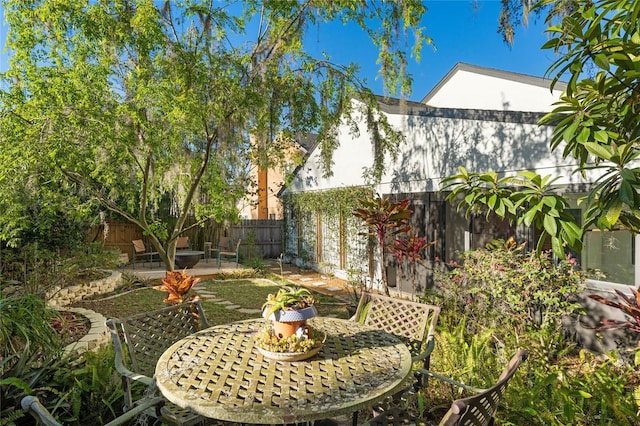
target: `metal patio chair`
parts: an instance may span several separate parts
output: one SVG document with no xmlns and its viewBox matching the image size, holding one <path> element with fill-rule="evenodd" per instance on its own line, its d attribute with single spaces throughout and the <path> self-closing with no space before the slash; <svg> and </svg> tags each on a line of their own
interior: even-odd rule
<svg viewBox="0 0 640 426">
<path fill-rule="evenodd" d="M 368 292 L 363 292 L 353 319 L 368 325 L 372 325 L 397 336 L 409 346 L 414 363 L 421 362 L 421 368 L 429 369 L 430 356 L 435 346 L 435 329 L 440 311 L 440 307 L 423 303 L 385 296 Z"/>
<path fill-rule="evenodd" d="M 184 236 L 182 237 L 178 237 L 176 240 L 176 250 L 189 250 L 191 249 L 191 245 L 188 236 Z"/>
<path fill-rule="evenodd" d="M 46 407 L 43 406 L 39 399 L 35 396 L 25 396 L 21 401 L 22 409 L 33 417 L 38 425 L 47 426 L 62 426 L 62 424 L 56 420 Z M 126 424 L 130 424 L 132 420 L 142 414 L 149 409 L 160 405 L 164 403 L 163 397 L 155 397 L 153 398 L 148 398 L 143 405 L 141 404 L 114 419 L 110 422 L 105 424 L 105 426 L 113 426 Z"/>
<path fill-rule="evenodd" d="M 124 412 L 128 411 L 138 405 L 145 404 L 148 397 L 154 398 L 155 383 L 153 377 L 157 361 L 164 351 L 177 341 L 207 327 L 208 323 L 200 301 L 196 300 L 178 305 L 172 306 L 122 319 L 113 318 L 105 321 L 110 331 L 115 353 L 115 368 L 121 374 L 125 403 Z M 205 419 L 187 409 L 183 409 L 165 400 L 164 405 L 156 412 L 148 414 L 160 416 L 163 423 L 186 426 L 203 422 Z M 134 381 L 143 383 L 147 389 L 142 400 L 134 401 L 131 388 Z"/>
<path fill-rule="evenodd" d="M 518 368 L 527 358 L 528 350 L 519 349 L 502 372 L 496 384 L 486 390 L 472 387 L 424 369 L 416 370 L 416 375 L 426 375 L 446 382 L 477 394 L 473 396 L 455 400 L 437 426 L 489 426 L 493 425 L 500 400 L 504 394 L 508 384 Z M 394 407 L 381 413 L 368 422 L 369 426 L 389 426 L 415 424 L 417 420 L 406 410 L 395 405 Z"/>
<path fill-rule="evenodd" d="M 150 264 L 151 268 L 153 265 L 154 258 L 158 258 L 159 265 L 160 263 L 159 253 L 155 251 L 148 251 L 142 239 L 138 240 L 133 240 L 132 243 L 133 247 L 132 260 L 133 267 L 135 268 L 136 260 L 141 259 L 144 267 L 144 264 L 147 260 Z"/>
<path fill-rule="evenodd" d="M 440 307 L 382 295 L 364 291 L 361 296 L 356 312 L 352 319 L 367 325 L 371 325 L 399 337 L 409 348 L 414 365 L 417 363 L 425 369 L 429 367 L 430 356 L 435 346 L 435 329 L 440 311 Z M 398 400 L 406 389 L 398 392 L 392 396 L 392 400 Z M 358 412 L 353 412 L 353 425 L 357 423 Z M 374 407 L 374 412 L 380 412 L 380 407 Z"/>
<path fill-rule="evenodd" d="M 241 243 L 241 239 L 239 239 L 235 245 L 235 249 L 232 247 L 226 248 L 222 246 L 218 251 L 218 265 L 220 268 L 222 259 L 225 258 L 232 260 L 236 260 L 235 261 L 237 267 L 239 264 L 239 250 Z"/>
</svg>

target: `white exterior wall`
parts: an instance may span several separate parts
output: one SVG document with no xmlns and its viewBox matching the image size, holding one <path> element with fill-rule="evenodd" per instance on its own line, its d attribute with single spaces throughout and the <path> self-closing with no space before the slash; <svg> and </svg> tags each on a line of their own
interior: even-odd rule
<svg viewBox="0 0 640 426">
<path fill-rule="evenodd" d="M 433 192 L 441 189 L 440 183 L 443 178 L 458 173 L 458 166 L 464 166 L 471 172 L 495 171 L 499 173 L 512 174 L 526 170 L 532 170 L 542 175 L 551 175 L 561 177 L 554 184 L 570 184 L 583 182 L 578 174 L 571 174 L 577 164 L 562 159 L 560 149 L 552 154 L 549 144 L 552 128 L 530 124 L 512 123 L 451 118 L 427 117 L 412 115 L 393 114 L 388 116 L 389 122 L 405 134 L 406 142 L 402 147 L 397 162 L 387 162 L 386 171 L 378 188 L 380 194 L 404 192 Z M 334 154 L 333 177 L 323 178 L 319 150 L 314 151 L 297 174 L 290 188 L 291 192 L 315 191 L 347 186 L 364 185 L 363 169 L 371 167 L 373 160 L 372 149 L 364 120 L 356 120 L 361 122 L 359 137 L 353 138 L 346 125 L 341 128 L 339 133 L 340 145 Z"/>
<path fill-rule="evenodd" d="M 428 101 L 427 105 L 442 108 L 476 109 L 493 110 L 545 112 L 551 111 L 552 105 L 559 97 L 560 91 L 553 93 L 548 89 L 529 85 L 514 81 L 510 81 L 494 77 L 485 76 L 465 71 L 459 71 L 450 81 L 447 85 Z"/>
<path fill-rule="evenodd" d="M 474 109 L 487 110 L 510 111 L 548 112 L 552 110 L 552 104 L 558 100 L 565 87 L 565 83 L 557 83 L 553 93 L 550 89 L 551 80 L 464 64 L 457 64 L 422 102 L 430 106 L 442 108 Z"/>
</svg>

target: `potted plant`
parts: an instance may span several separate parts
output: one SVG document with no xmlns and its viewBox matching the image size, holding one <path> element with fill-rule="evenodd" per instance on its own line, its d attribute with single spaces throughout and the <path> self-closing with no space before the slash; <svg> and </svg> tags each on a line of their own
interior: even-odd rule
<svg viewBox="0 0 640 426">
<path fill-rule="evenodd" d="M 277 294 L 269 294 L 266 301 L 262 307 L 263 317 L 272 321 L 274 335 L 280 338 L 287 338 L 299 332 L 299 329 L 305 325 L 307 320 L 317 315 L 317 311 L 314 305 L 315 299 L 307 289 L 293 286 L 285 286 L 278 291 Z"/>
<path fill-rule="evenodd" d="M 269 294 L 266 301 L 262 307 L 264 318 L 271 321 L 255 336 L 257 349 L 267 358 L 283 361 L 297 361 L 306 359 L 318 353 L 323 346 L 326 335 L 318 330 L 314 330 L 306 324 L 307 320 L 317 315 L 314 298 L 308 289 L 291 286 L 282 287 L 276 294 Z"/>
</svg>

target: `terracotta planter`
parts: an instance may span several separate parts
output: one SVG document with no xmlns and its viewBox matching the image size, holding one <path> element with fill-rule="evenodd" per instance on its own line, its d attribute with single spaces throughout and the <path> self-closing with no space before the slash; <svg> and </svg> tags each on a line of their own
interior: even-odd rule
<svg viewBox="0 0 640 426">
<path fill-rule="evenodd" d="M 281 338 L 286 338 L 293 335 L 297 332 L 298 328 L 306 324 L 306 320 L 302 320 L 304 321 L 287 322 L 273 321 L 272 325 L 274 334 Z"/>
<path fill-rule="evenodd" d="M 280 310 L 273 313 L 267 318 L 273 321 L 273 329 L 275 334 L 280 337 L 288 337 L 295 334 L 299 327 L 303 326 L 307 320 L 316 316 L 317 312 L 315 306 L 309 306 L 309 307 L 297 310 Z M 263 317 L 266 317 L 266 309 L 263 313 Z"/>
</svg>

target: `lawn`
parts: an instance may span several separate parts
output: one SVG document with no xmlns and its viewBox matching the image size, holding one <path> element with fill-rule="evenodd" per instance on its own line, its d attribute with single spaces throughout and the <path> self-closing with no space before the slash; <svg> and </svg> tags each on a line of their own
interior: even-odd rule
<svg viewBox="0 0 640 426">
<path fill-rule="evenodd" d="M 205 279 L 199 283 L 195 292 L 200 294 L 205 312 L 210 325 L 214 325 L 252 318 L 259 316 L 259 312 L 244 312 L 243 309 L 260 309 L 268 294 L 277 292 L 281 285 L 271 280 L 257 278 L 247 279 L 221 280 Z M 95 311 L 108 318 L 116 317 L 122 318 L 144 312 L 162 308 L 168 305 L 162 300 L 168 293 L 156 290 L 152 286 L 161 284 L 159 280 L 148 282 L 147 286 L 130 290 L 122 289 L 113 294 L 80 302 L 73 305 Z M 340 318 L 349 318 L 345 303 L 334 298 L 310 289 L 316 300 L 316 306 L 320 316 L 334 316 Z M 230 304 L 240 308 L 229 309 Z"/>
</svg>

